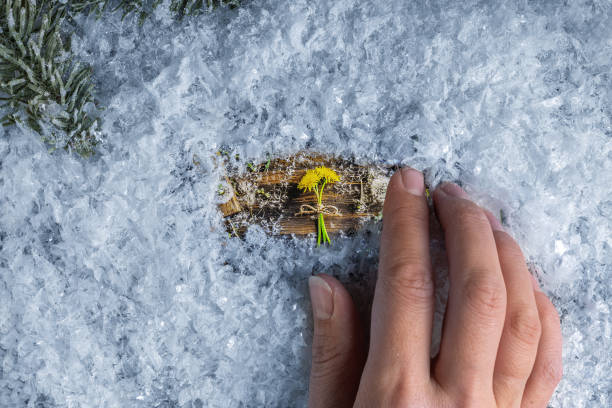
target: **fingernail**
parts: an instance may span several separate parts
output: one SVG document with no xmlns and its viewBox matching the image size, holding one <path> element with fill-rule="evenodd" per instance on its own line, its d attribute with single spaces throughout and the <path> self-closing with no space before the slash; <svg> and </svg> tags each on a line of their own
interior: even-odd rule
<svg viewBox="0 0 612 408">
<path fill-rule="evenodd" d="M 542 289 L 541 289 L 537 280 L 530 272 L 529 276 L 530 276 L 533 288 L 535 291 L 542 292 Z"/>
<path fill-rule="evenodd" d="M 324 279 L 317 276 L 311 276 L 308 282 L 314 318 L 321 320 L 326 320 L 332 317 L 333 311 L 333 293 L 331 288 Z"/>
<path fill-rule="evenodd" d="M 419 196 L 423 196 L 425 189 L 423 175 L 422 173 L 416 170 L 409 167 L 403 167 L 400 171 L 402 182 L 405 190 L 412 194 Z"/>
<path fill-rule="evenodd" d="M 470 199 L 468 195 L 462 188 L 457 185 L 453 183 L 445 182 L 440 186 L 441 190 L 445 192 L 447 194 L 454 197 L 466 199 Z"/>
<path fill-rule="evenodd" d="M 502 226 L 500 221 L 489 211 L 485 211 L 485 213 L 494 232 L 495 231 L 504 231 L 503 226 Z"/>
</svg>

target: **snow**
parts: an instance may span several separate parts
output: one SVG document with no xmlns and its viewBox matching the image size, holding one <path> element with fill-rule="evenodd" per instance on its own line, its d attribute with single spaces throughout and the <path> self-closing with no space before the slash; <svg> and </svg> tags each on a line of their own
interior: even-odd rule
<svg viewBox="0 0 612 408">
<path fill-rule="evenodd" d="M 603 407 L 612 404 L 609 374 L 612 369 L 611 319 L 612 117 L 612 8 L 609 2 L 530 3 L 434 2 L 425 7 L 402 1 L 262 1 L 175 22 L 164 4 L 141 28 L 133 17 L 122 20 L 119 14 L 81 21 L 71 45 L 79 58 L 93 64 L 98 97 L 107 110 L 103 112 L 105 142 L 93 160 L 58 152 L 51 155 L 35 135 L 24 129 L 3 129 L 0 148 L 0 406 L 115 407 L 165 407 L 305 406 L 312 331 L 307 276 L 325 271 L 341 278 L 366 314 L 376 271 L 379 229 L 374 223 L 353 237 L 332 237 L 332 248 L 315 249 L 312 239 L 270 237 L 257 227 L 250 228 L 245 241 L 228 237 L 216 208 L 220 172 L 211 159 L 220 148 L 230 148 L 245 162 L 310 149 L 382 164 L 407 164 L 424 171 L 432 187 L 442 180 L 459 181 L 480 204 L 506 216 L 508 230 L 517 238 L 540 281 L 562 315 L 564 377 L 551 402 L 552 407 Z M 439 240 L 432 244 L 437 274 L 444 275 L 445 263 Z"/>
</svg>

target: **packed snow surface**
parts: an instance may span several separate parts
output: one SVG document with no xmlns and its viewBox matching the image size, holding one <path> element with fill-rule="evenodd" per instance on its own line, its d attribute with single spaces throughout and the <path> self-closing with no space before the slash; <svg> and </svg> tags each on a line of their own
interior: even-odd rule
<svg viewBox="0 0 612 408">
<path fill-rule="evenodd" d="M 61 152 L 50 154 L 37 136 L 24 129 L 4 129 L 0 141 L 0 407 L 194 407 L 305 406 L 312 327 L 306 279 L 313 273 L 330 273 L 347 283 L 361 309 L 366 312 L 376 273 L 380 227 L 374 223 L 352 237 L 332 237 L 333 247 L 316 249 L 313 238 L 273 238 L 254 226 L 244 239 L 229 238 L 217 208 L 220 172 L 211 159 L 222 148 L 239 154 L 244 164 L 307 149 L 385 165 L 409 165 L 424 171 L 432 188 L 442 180 L 458 181 L 482 205 L 504 215 L 507 229 L 517 238 L 541 284 L 561 313 L 563 337 L 564 377 L 551 401 L 551 407 L 609 407 L 612 403 L 611 285 L 612 151 L 612 6 L 608 1 L 532 2 L 428 2 L 384 1 L 246 1 L 236 10 L 224 9 L 176 22 L 165 4 L 140 28 L 134 18 L 121 19 L 120 13 L 76 21 L 72 46 L 78 58 L 93 64 L 103 120 L 104 144 L 92 160 Z M 438 275 L 444 276 L 445 261 L 439 242 L 432 245 Z"/>
</svg>

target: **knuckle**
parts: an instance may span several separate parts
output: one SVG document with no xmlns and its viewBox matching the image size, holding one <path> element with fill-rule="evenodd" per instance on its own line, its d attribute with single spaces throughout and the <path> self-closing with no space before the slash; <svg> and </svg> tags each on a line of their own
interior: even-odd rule
<svg viewBox="0 0 612 408">
<path fill-rule="evenodd" d="M 505 312 L 506 296 L 505 287 L 502 281 L 488 277 L 484 278 L 472 278 L 467 281 L 463 289 L 467 306 L 471 308 L 474 313 L 482 318 L 489 319 L 495 319 Z M 490 275 L 490 273 L 486 272 L 482 275 Z"/>
<path fill-rule="evenodd" d="M 390 391 L 387 394 L 387 401 L 382 405 L 384 406 L 401 408 L 405 407 L 422 406 L 422 401 L 418 401 L 423 398 L 422 393 L 422 387 L 415 388 L 415 385 L 405 380 L 397 380 L 394 384 Z"/>
<path fill-rule="evenodd" d="M 483 394 L 480 392 L 464 392 L 459 394 L 456 398 L 456 407 L 469 408 L 475 408 L 482 407 L 482 398 L 479 396 Z"/>
<path fill-rule="evenodd" d="M 523 254 L 519 246 L 513 238 L 507 233 L 502 231 L 498 231 L 495 235 L 496 242 L 499 252 L 503 254 L 506 258 L 517 260 L 523 260 L 524 258 Z"/>
<path fill-rule="evenodd" d="M 489 222 L 484 212 L 475 204 L 469 201 L 464 201 L 460 203 L 452 222 L 460 229 L 472 228 L 474 227 L 489 228 Z"/>
<path fill-rule="evenodd" d="M 428 219 L 425 211 L 422 211 L 421 206 L 403 202 L 394 206 L 385 213 L 383 219 L 383 223 L 385 223 L 385 227 L 394 235 L 399 231 L 412 231 L 416 229 L 421 228 Z"/>
<path fill-rule="evenodd" d="M 404 384 L 400 382 L 393 390 L 389 398 L 389 402 L 388 407 L 407 407 L 412 405 L 412 396 L 408 388 Z"/>
<path fill-rule="evenodd" d="M 560 326 L 560 319 L 559 314 L 557 310 L 552 303 L 547 297 L 544 303 L 543 301 L 540 307 L 542 316 L 542 325 L 546 324 L 549 327 L 555 327 Z"/>
<path fill-rule="evenodd" d="M 470 408 L 474 408 L 486 406 L 495 406 L 486 401 L 488 393 L 484 392 L 482 381 L 475 376 L 469 377 L 471 378 L 463 379 L 462 382 L 451 395 L 455 403 L 451 406 L 457 407 Z"/>
<path fill-rule="evenodd" d="M 428 398 L 423 395 L 424 385 L 420 383 L 411 382 L 405 378 L 404 374 L 388 376 L 384 373 L 380 373 L 376 380 L 365 384 L 365 388 L 358 391 L 363 394 L 360 402 L 359 395 L 355 407 L 383 407 L 398 408 L 422 406 L 429 406 L 423 403 Z M 368 395 L 364 399 L 363 395 Z"/>
<path fill-rule="evenodd" d="M 325 334 L 315 334 L 313 339 L 312 352 L 312 370 L 313 376 L 325 376 L 335 369 L 335 367 L 341 363 L 342 351 L 333 337 Z"/>
<path fill-rule="evenodd" d="M 401 261 L 385 269 L 385 272 L 379 275 L 379 280 L 386 291 L 398 297 L 406 300 L 408 304 L 415 305 L 429 305 L 434 293 L 434 283 L 428 267 L 421 262 L 413 263 Z"/>
<path fill-rule="evenodd" d="M 563 373 L 561 359 L 549 359 L 543 364 L 542 364 L 537 374 L 544 383 L 551 387 L 555 387 L 561 381 Z"/>
<path fill-rule="evenodd" d="M 519 310 L 511 313 L 508 318 L 508 328 L 511 336 L 530 346 L 535 346 L 538 344 L 541 334 L 541 324 L 537 313 L 529 308 L 524 308 L 523 310 Z"/>
</svg>

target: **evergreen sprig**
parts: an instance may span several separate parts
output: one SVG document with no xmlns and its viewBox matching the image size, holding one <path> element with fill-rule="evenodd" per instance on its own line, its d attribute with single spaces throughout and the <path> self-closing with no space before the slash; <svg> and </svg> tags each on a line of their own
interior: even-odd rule
<svg viewBox="0 0 612 408">
<path fill-rule="evenodd" d="M 84 156 L 92 155 L 100 139 L 98 111 L 93 95 L 92 70 L 90 66 L 73 62 L 67 35 L 62 36 L 62 21 L 80 14 L 101 16 L 105 12 L 122 11 L 122 17 L 135 13 L 142 24 L 163 0 L 0 0 L 0 116 L 1 125 L 24 124 L 40 134 L 43 140 L 54 150 L 60 147 L 75 151 Z M 171 0 L 170 7 L 178 19 L 188 15 L 193 15 L 222 6 L 233 8 L 239 5 L 239 0 Z"/>
<path fill-rule="evenodd" d="M 139 25 L 141 24 L 152 14 L 155 9 L 164 0 L 72 0 L 69 4 L 70 11 L 73 13 L 83 13 L 87 15 L 94 15 L 99 17 L 105 12 L 115 12 L 121 9 L 122 19 L 133 13 L 138 16 Z"/>
<path fill-rule="evenodd" d="M 179 19 L 181 19 L 185 16 L 191 16 L 200 14 L 205 11 L 209 11 L 221 6 L 226 6 L 232 9 L 240 5 L 240 0 L 171 0 L 170 6 L 170 10 L 174 12 Z"/>
<path fill-rule="evenodd" d="M 97 110 L 92 93 L 91 68 L 78 63 L 73 63 L 67 41 L 63 41 L 60 28 L 67 11 L 65 5 L 53 0 L 14 0 L 0 0 L 0 108 L 6 113 L 0 120 L 3 125 L 24 123 L 40 134 L 45 142 L 51 145 L 52 150 L 61 147 L 67 150 L 73 150 L 84 156 L 92 155 L 99 140 L 99 123 L 94 115 Z"/>
<path fill-rule="evenodd" d="M 113 12 L 121 10 L 123 19 L 130 14 L 135 13 L 138 17 L 139 24 L 143 23 L 164 0 L 70 0 L 70 11 L 76 13 L 84 13 L 88 15 L 93 14 L 99 17 L 105 12 L 109 11 Z M 240 5 L 239 0 L 171 0 L 169 8 L 179 20 L 186 16 L 191 16 L 200 14 L 206 11 L 211 11 L 221 6 L 225 6 L 232 9 Z"/>
</svg>

